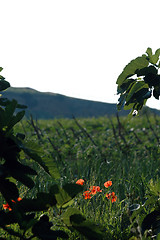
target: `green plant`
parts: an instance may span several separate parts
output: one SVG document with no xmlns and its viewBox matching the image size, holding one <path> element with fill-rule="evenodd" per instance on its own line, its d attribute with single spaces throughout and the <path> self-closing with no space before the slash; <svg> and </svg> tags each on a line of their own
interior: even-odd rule
<svg viewBox="0 0 160 240">
<path fill-rule="evenodd" d="M 42 151 L 39 146 L 31 141 L 25 139 L 25 134 L 18 133 L 14 134 L 15 125 L 21 121 L 25 113 L 25 106 L 18 104 L 16 100 L 11 100 L 0 98 L 0 191 L 3 198 L 7 203 L 3 204 L 4 209 L 0 211 L 0 229 L 2 229 L 9 235 L 19 239 L 34 239 L 35 237 L 39 239 L 56 239 L 61 238 L 65 239 L 69 238 L 68 233 L 69 229 L 78 231 L 89 239 L 91 238 L 88 234 L 88 230 L 92 232 L 92 239 L 94 234 L 96 235 L 96 239 L 101 239 L 103 233 L 94 229 L 95 225 L 85 220 L 85 217 L 77 210 L 71 208 L 65 212 L 65 208 L 71 204 L 74 197 L 83 190 L 83 187 L 73 183 L 66 183 L 61 188 L 56 180 L 61 177 L 54 161 L 46 156 L 41 156 L 38 154 Z M 37 175 L 37 171 L 31 165 L 32 161 L 36 162 L 52 179 L 52 184 L 50 187 L 48 192 L 38 192 L 35 197 L 26 198 L 19 195 L 19 186 L 23 185 L 29 189 L 33 188 L 35 184 L 32 176 Z M 47 210 L 53 207 L 59 210 L 57 217 L 58 220 L 60 214 L 61 229 L 51 229 L 54 227 L 47 214 Z M 0 76 L 0 91 L 6 90 L 10 85 L 3 76 Z M 25 159 L 25 165 L 23 157 Z"/>
<path fill-rule="evenodd" d="M 160 67 L 160 63 L 159 59 L 160 53 L 160 49 L 156 50 L 155 54 L 152 53 L 152 49 L 148 48 L 145 54 L 133 60 L 127 65 L 119 76 L 116 83 L 117 83 L 118 87 L 117 88 L 117 94 L 120 94 L 119 102 L 117 106 L 119 110 L 123 108 L 126 110 L 131 109 L 132 109 L 131 113 L 136 114 L 145 104 L 148 98 L 149 98 L 153 95 L 156 99 L 159 99 L 160 93 L 160 75 L 158 74 L 158 70 Z"/>
<path fill-rule="evenodd" d="M 158 70 L 160 67 L 160 63 L 159 59 L 160 53 L 160 49 L 156 50 L 155 54 L 152 53 L 152 49 L 148 48 L 145 54 L 133 60 L 127 65 L 119 76 L 117 80 L 118 87 L 117 88 L 117 94 L 120 94 L 119 102 L 117 106 L 118 110 L 121 110 L 123 107 L 125 110 L 132 109 L 130 114 L 137 115 L 138 111 L 142 109 L 146 102 L 153 94 L 154 98 L 159 99 L 160 93 L 160 75 L 158 74 Z M 157 237 L 159 240 L 160 232 L 160 203 L 159 205 L 160 197 L 160 189 L 159 179 L 154 183 L 152 178 L 148 187 L 148 193 L 146 196 L 146 201 L 142 204 L 138 204 L 130 206 L 130 209 L 132 213 L 131 221 L 136 222 L 141 226 L 141 231 L 142 235 L 148 239 Z M 153 126 L 149 123 L 153 134 L 159 144 L 159 139 L 155 132 Z M 145 147 L 148 148 L 148 146 Z"/>
</svg>

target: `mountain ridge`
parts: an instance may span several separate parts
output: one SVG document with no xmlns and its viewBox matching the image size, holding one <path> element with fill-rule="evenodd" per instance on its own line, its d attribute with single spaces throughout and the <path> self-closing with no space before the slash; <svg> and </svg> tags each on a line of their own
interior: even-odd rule
<svg viewBox="0 0 160 240">
<path fill-rule="evenodd" d="M 49 92 L 41 92 L 31 88 L 23 88 L 11 87 L 2 93 L 2 97 L 10 99 L 14 99 L 18 101 L 18 103 L 22 104 L 27 106 L 26 112 L 26 116 L 32 114 L 33 117 L 39 119 L 45 119 L 64 118 L 81 117 L 85 118 L 89 117 L 112 116 L 116 116 L 117 112 L 116 104 L 112 103 L 106 103 L 97 101 L 87 100 L 76 98 L 70 97 L 63 95 L 55 93 Z M 118 112 L 119 115 L 127 115 L 128 111 L 121 110 L 123 111 Z"/>
</svg>

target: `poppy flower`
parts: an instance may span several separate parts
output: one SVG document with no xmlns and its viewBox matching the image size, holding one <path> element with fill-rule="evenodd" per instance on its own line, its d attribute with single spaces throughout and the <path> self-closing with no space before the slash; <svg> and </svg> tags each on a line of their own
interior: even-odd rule
<svg viewBox="0 0 160 240">
<path fill-rule="evenodd" d="M 7 208 L 9 211 L 13 211 L 12 210 L 8 203 L 4 204 L 3 203 L 3 207 L 6 211 Z M 17 200 L 17 201 L 21 201 L 23 199 L 19 197 Z M 13 200 L 10 200 L 15 203 L 17 203 Z"/>
<path fill-rule="evenodd" d="M 3 207 L 6 211 L 7 208 L 10 212 L 12 210 L 9 205 L 8 203 L 4 204 L 3 203 Z"/>
<path fill-rule="evenodd" d="M 84 183 L 84 180 L 82 179 L 78 179 L 76 182 L 76 184 L 81 185 L 85 184 Z"/>
<path fill-rule="evenodd" d="M 106 196 L 109 200 L 110 198 L 112 203 L 115 202 L 116 202 L 117 198 L 117 197 L 114 192 L 110 193 L 107 193 Z"/>
<path fill-rule="evenodd" d="M 112 181 L 108 181 L 104 183 L 104 186 L 107 188 L 111 186 L 112 185 Z"/>
<path fill-rule="evenodd" d="M 90 191 L 86 191 L 83 193 L 84 199 L 91 199 L 91 192 Z"/>
<path fill-rule="evenodd" d="M 102 192 L 102 191 L 99 186 L 96 186 L 96 191 L 98 192 Z"/>
<path fill-rule="evenodd" d="M 102 192 L 102 191 L 99 186 L 91 186 L 90 189 L 92 195 L 94 195 L 98 192 Z"/>
</svg>

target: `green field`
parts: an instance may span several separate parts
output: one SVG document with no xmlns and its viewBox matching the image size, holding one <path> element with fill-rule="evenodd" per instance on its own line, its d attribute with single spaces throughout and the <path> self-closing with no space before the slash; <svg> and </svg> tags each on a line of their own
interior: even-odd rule
<svg viewBox="0 0 160 240">
<path fill-rule="evenodd" d="M 59 171 L 61 176 L 57 181 L 61 186 L 65 183 L 74 183 L 79 179 L 85 179 L 84 191 L 88 190 L 91 186 L 99 186 L 103 191 L 93 195 L 91 199 L 84 199 L 83 192 L 77 195 L 70 204 L 80 210 L 88 220 L 94 221 L 98 226 L 102 225 L 105 239 L 150 239 L 150 236 L 142 237 L 140 229 L 142 222 L 146 215 L 156 209 L 158 202 L 160 191 L 160 187 L 158 183 L 160 176 L 160 152 L 159 148 L 160 140 L 160 118 L 156 116 L 149 116 L 144 114 L 131 119 L 127 117 L 114 117 L 110 118 L 104 117 L 97 118 L 77 119 L 39 120 L 39 121 L 24 120 L 15 127 L 17 132 L 25 133 L 27 141 L 31 139 L 35 148 L 41 156 L 52 159 Z M 38 171 L 38 175 L 34 177 L 35 187 L 30 190 L 22 185 L 18 184 L 21 198 L 33 197 L 40 191 L 48 192 L 49 187 L 56 181 L 43 171 L 43 169 L 22 155 L 23 162 L 29 164 Z M 65 229 L 69 235 L 69 239 L 85 239 L 85 237 L 66 227 L 61 221 L 61 217 L 67 209 L 49 208 L 47 213 L 50 219 L 54 224 L 53 229 Z M 115 192 L 117 199 L 113 204 L 106 196 L 107 192 Z M 108 190 L 104 186 L 104 182 L 112 180 L 112 185 Z M 3 230 L 0 236 L 5 237 L 5 233 Z M 5 202 L 1 197 L 1 206 Z M 6 239 L 17 239 L 9 237 Z M 17 232 L 17 225 L 14 226 Z"/>
</svg>

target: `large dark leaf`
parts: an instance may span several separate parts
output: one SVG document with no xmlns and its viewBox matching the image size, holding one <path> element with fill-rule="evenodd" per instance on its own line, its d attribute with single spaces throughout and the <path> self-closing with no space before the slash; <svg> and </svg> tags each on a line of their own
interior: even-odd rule
<svg viewBox="0 0 160 240">
<path fill-rule="evenodd" d="M 42 155 L 43 151 L 39 145 L 35 143 L 28 141 L 24 142 L 26 143 L 21 144 L 21 149 L 31 158 L 41 166 L 45 171 L 46 172 L 54 178 L 56 179 L 60 178 L 59 170 L 58 169 L 56 165 L 56 164 L 53 159 L 49 158 L 46 156 L 41 157 L 40 154 Z"/>
<path fill-rule="evenodd" d="M 159 100 L 160 92 L 160 86 L 156 86 L 153 91 L 153 96 L 158 100 Z"/>
<path fill-rule="evenodd" d="M 122 72 L 119 76 L 116 83 L 119 85 L 117 86 L 121 86 L 127 78 L 133 76 L 138 69 L 140 69 L 144 68 L 148 66 L 149 62 L 144 54 L 143 56 L 139 57 L 138 57 L 130 62 L 124 69 Z"/>
<path fill-rule="evenodd" d="M 156 234 L 160 233 L 160 210 L 154 210 L 154 211 L 147 215 L 144 219 L 142 223 L 141 230 L 142 228 L 142 233 L 143 235 L 145 231 L 148 230 L 152 229 L 153 234 L 154 234 L 158 235 Z"/>
<path fill-rule="evenodd" d="M 154 87 L 158 85 L 160 85 L 160 76 L 156 74 L 148 73 L 144 78 L 144 80 L 148 85 L 151 89 L 152 87 L 153 85 Z"/>
<path fill-rule="evenodd" d="M 15 184 L 14 183 L 9 181 L 9 180 L 1 178 L 0 181 L 0 191 L 4 198 L 5 198 L 7 202 L 10 202 L 12 200 L 17 200 L 18 196 L 19 198 L 19 193 L 17 188 Z"/>
<path fill-rule="evenodd" d="M 134 86 L 133 84 L 126 98 L 126 102 L 129 102 L 132 97 L 135 93 L 139 91 L 143 88 L 147 88 L 148 90 L 148 85 L 143 81 L 138 81 L 140 82 L 135 82 Z"/>
<path fill-rule="evenodd" d="M 20 175 L 24 175 L 26 174 L 33 175 L 37 175 L 36 171 L 34 170 L 30 167 L 26 165 L 24 165 L 17 161 L 14 161 L 13 165 L 11 164 L 5 164 L 6 167 L 7 165 L 8 170 L 11 176 L 12 175 L 15 173 L 17 174 L 20 173 Z"/>
<path fill-rule="evenodd" d="M 46 240 L 53 240 L 59 238 L 68 239 L 68 233 L 67 235 L 64 231 L 60 230 L 54 231 L 50 229 L 52 227 L 52 223 L 48 221 L 50 220 L 49 219 L 47 215 L 43 215 L 39 218 L 41 219 L 33 226 L 32 230 L 33 234 L 39 238 L 39 239 Z"/>
<path fill-rule="evenodd" d="M 57 205 L 60 207 L 64 207 L 68 206 L 65 204 L 68 203 L 79 193 L 83 190 L 83 187 L 79 185 L 75 184 L 66 184 L 62 187 L 64 188 L 61 188 L 58 186 L 53 185 L 50 190 L 51 193 L 54 194 L 57 201 Z"/>
<path fill-rule="evenodd" d="M 13 126 L 19 122 L 24 116 L 25 115 L 25 111 L 24 110 L 19 112 L 17 114 L 11 118 L 9 123 L 8 124 L 8 129 L 9 131 L 12 127 L 13 129 Z"/>
<path fill-rule="evenodd" d="M 65 184 L 63 187 L 63 188 L 71 198 L 73 198 L 79 193 L 83 191 L 83 186 L 73 183 L 67 183 L 69 184 Z"/>
<path fill-rule="evenodd" d="M 13 212 L 11 211 L 12 212 L 7 212 L 7 213 L 3 211 L 0 211 L 0 226 L 10 225 L 11 224 L 16 222 L 17 221 Z"/>
<path fill-rule="evenodd" d="M 6 98 L 2 98 L 4 97 L 0 98 L 0 105 L 2 106 L 6 106 L 10 104 L 11 100 L 10 100 Z M 21 109 L 25 109 L 28 107 L 24 105 L 22 105 L 17 103 L 16 109 L 17 108 Z"/>
<path fill-rule="evenodd" d="M 10 86 L 9 82 L 8 82 L 4 80 L 0 80 L 0 91 L 3 91 L 10 87 Z"/>
<path fill-rule="evenodd" d="M 117 87 L 117 94 L 127 92 L 125 91 L 129 92 L 129 90 L 134 83 L 135 83 L 135 79 L 129 79 L 131 78 L 124 80 L 123 84 Z"/>
<path fill-rule="evenodd" d="M 103 239 L 104 232 L 104 228 L 101 226 L 96 225 L 96 224 L 86 220 L 86 219 L 81 213 L 78 209 L 70 207 L 70 208 L 67 209 L 63 215 L 63 220 L 65 224 L 69 227 L 73 227 L 79 232 L 85 236 L 90 240 Z"/>
<path fill-rule="evenodd" d="M 148 66 L 150 67 L 146 67 L 141 69 L 136 70 L 136 72 L 135 72 L 139 78 L 139 76 L 145 76 L 150 73 L 155 74 L 159 73 L 158 72 L 157 68 L 156 68 L 153 66 Z"/>
<path fill-rule="evenodd" d="M 23 210 L 23 212 L 29 212 L 44 211 L 48 209 L 49 207 L 54 206 L 55 206 L 57 202 L 54 196 L 49 193 L 38 193 L 37 196 L 37 198 L 33 199 L 21 199 L 23 200 L 19 202 L 18 205 L 21 210 Z"/>
<path fill-rule="evenodd" d="M 34 187 L 34 182 L 31 178 L 26 175 L 22 174 L 24 173 L 18 172 L 13 171 L 12 173 L 11 171 L 11 176 L 17 180 L 18 181 L 19 181 L 26 186 L 31 189 L 32 188 Z"/>
</svg>

